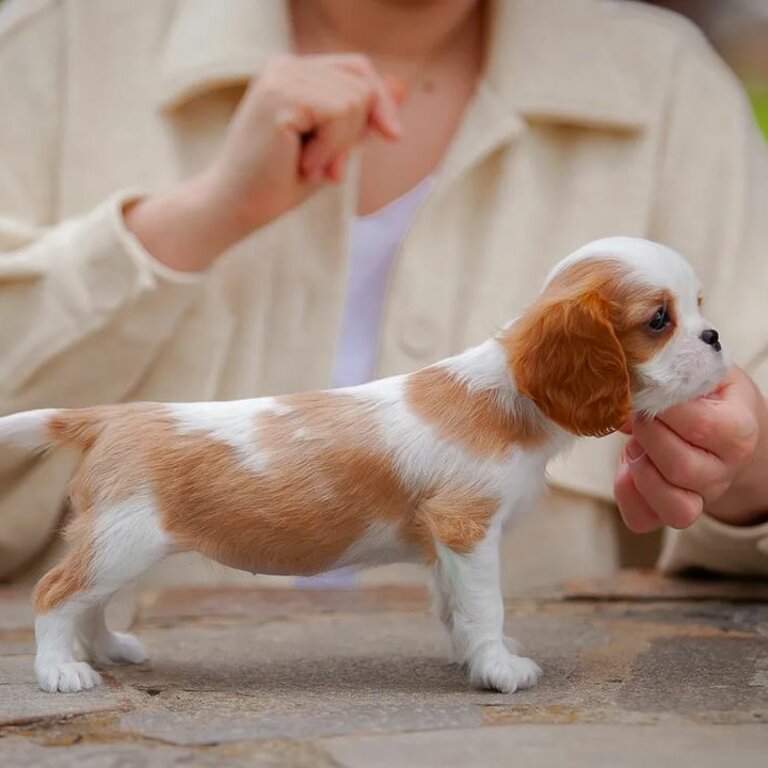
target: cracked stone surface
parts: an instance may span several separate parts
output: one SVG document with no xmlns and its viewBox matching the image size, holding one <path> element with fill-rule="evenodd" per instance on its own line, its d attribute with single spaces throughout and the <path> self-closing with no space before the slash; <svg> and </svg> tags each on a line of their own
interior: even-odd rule
<svg viewBox="0 0 768 768">
<path fill-rule="evenodd" d="M 449 662 L 447 643 L 421 589 L 389 587 L 351 591 L 264 589 L 176 589 L 144 597 L 133 629 L 147 645 L 152 661 L 139 666 L 109 668 L 105 686 L 83 694 L 53 695 L 37 690 L 32 669 L 34 642 L 28 592 L 0 588 L 0 766 L 21 766 L 318 766 L 325 768 L 396 765 L 441 766 L 479 765 L 582 766 L 601 764 L 676 766 L 694 758 L 699 766 L 764 766 L 768 747 L 768 608 L 759 584 L 689 582 L 627 572 L 610 581 L 566 585 L 562 590 L 507 602 L 507 630 L 545 670 L 540 687 L 511 696 L 470 690 L 462 670 Z"/>
</svg>

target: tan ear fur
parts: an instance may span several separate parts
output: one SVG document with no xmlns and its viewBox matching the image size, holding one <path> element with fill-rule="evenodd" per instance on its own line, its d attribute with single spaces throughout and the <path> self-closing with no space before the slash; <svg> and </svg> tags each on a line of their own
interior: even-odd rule
<svg viewBox="0 0 768 768">
<path fill-rule="evenodd" d="M 532 399 L 546 417 L 571 433 L 587 436 L 601 436 L 616 430 L 631 415 L 630 380 L 626 356 L 617 336 L 610 318 L 610 305 L 595 290 L 582 295 L 558 300 L 544 301 L 530 309 L 512 328 L 507 343 L 513 375 L 520 393 Z"/>
</svg>

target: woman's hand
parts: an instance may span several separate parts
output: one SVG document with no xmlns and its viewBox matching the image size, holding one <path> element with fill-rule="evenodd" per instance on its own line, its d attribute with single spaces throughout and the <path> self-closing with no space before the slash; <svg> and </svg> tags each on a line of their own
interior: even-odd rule
<svg viewBox="0 0 768 768">
<path fill-rule="evenodd" d="M 126 223 L 155 258 L 178 271 L 203 271 L 222 251 L 246 235 L 290 210 L 324 183 L 341 179 L 348 151 L 370 132 L 390 140 L 397 140 L 401 131 L 395 94 L 363 55 L 296 56 L 288 55 L 272 58 L 250 85 L 229 126 L 221 151 L 208 169 L 164 195 L 141 200 L 126 210 Z"/>
<path fill-rule="evenodd" d="M 635 532 L 647 532 L 666 525 L 676 528 L 685 528 L 691 525 L 705 509 L 709 515 L 729 524 L 747 525 L 759 522 L 768 512 L 768 410 L 765 399 L 743 370 L 734 367 L 715 393 L 669 410 L 654 420 L 635 419 L 622 430 L 632 435 L 621 457 L 614 485 L 615 498 L 626 525 Z"/>
</svg>

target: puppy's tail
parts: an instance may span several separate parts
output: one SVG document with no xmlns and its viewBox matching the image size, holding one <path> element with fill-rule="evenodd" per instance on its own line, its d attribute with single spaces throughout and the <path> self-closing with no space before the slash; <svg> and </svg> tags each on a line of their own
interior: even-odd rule
<svg viewBox="0 0 768 768">
<path fill-rule="evenodd" d="M 84 408 L 82 409 L 41 409 L 13 414 L 0 418 L 0 444 L 7 443 L 32 452 L 42 452 L 54 446 L 65 445 L 74 447 L 84 452 L 91 447 L 103 430 L 104 425 L 102 408 Z"/>
</svg>

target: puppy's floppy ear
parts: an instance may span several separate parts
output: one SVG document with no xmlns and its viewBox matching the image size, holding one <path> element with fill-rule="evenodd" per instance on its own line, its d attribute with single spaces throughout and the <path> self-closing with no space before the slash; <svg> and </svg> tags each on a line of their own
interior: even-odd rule
<svg viewBox="0 0 768 768">
<path fill-rule="evenodd" d="M 608 303 L 595 291 L 580 296 L 541 302 L 530 309 L 510 330 L 508 348 L 513 375 L 520 393 L 532 399 L 545 416 L 571 433 L 588 436 L 605 435 L 617 429 L 629 416 L 631 411 L 629 374 L 626 357 L 611 322 Z"/>
</svg>

